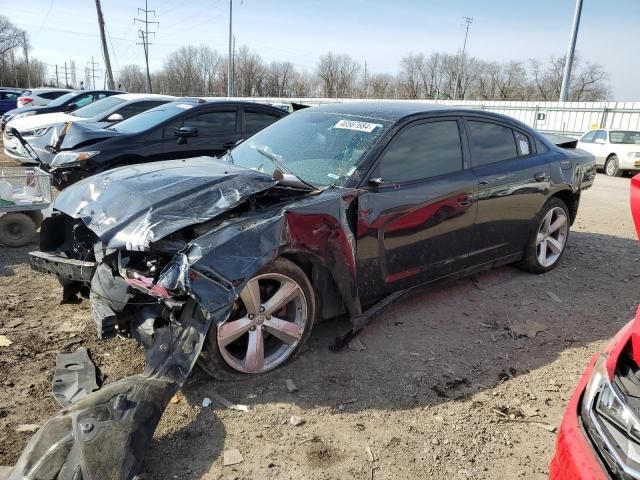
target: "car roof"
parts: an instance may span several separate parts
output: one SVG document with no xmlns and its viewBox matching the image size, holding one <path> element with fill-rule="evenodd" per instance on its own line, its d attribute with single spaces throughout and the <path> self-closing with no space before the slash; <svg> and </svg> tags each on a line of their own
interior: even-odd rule
<svg viewBox="0 0 640 480">
<path fill-rule="evenodd" d="M 184 97 L 182 98 L 176 98 L 172 103 L 187 103 L 192 104 L 196 107 L 202 105 L 218 104 L 223 105 L 228 104 L 252 106 L 259 105 L 275 110 L 284 111 L 266 102 L 260 101 L 221 97 Z"/>
<path fill-rule="evenodd" d="M 37 88 L 29 88 L 24 91 L 28 90 L 32 92 L 54 92 L 52 91 L 69 92 L 74 90 L 72 89 L 60 88 L 50 87 L 52 88 L 44 87 L 41 87 Z"/>
<path fill-rule="evenodd" d="M 386 121 L 394 122 L 413 115 L 424 113 L 450 113 L 458 115 L 464 114 L 471 115 L 478 115 L 487 118 L 492 118 L 499 121 L 506 122 L 518 127 L 522 128 L 523 124 L 514 118 L 491 112 L 478 109 L 440 104 L 436 104 L 407 101 L 368 101 L 364 102 L 356 102 L 336 103 L 316 106 L 312 107 L 313 111 L 317 111 L 365 117 Z"/>
<path fill-rule="evenodd" d="M 118 94 L 111 96 L 114 98 L 118 98 L 127 101 L 143 99 L 175 99 L 178 98 L 173 96 L 167 95 L 157 94 L 139 93 L 141 94 L 129 93 L 125 93 L 123 94 Z"/>
</svg>

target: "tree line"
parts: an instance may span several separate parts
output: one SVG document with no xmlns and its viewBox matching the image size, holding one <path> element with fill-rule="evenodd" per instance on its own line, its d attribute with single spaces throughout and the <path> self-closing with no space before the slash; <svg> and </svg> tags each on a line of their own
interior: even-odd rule
<svg viewBox="0 0 640 480">
<path fill-rule="evenodd" d="M 415 99 L 526 100 L 553 101 L 558 100 L 565 61 L 564 56 L 553 56 L 545 62 L 535 59 L 524 61 L 493 62 L 471 57 L 438 52 L 429 54 L 419 53 L 406 55 L 400 61 L 397 74 L 366 72 L 364 66 L 346 53 L 327 53 L 319 58 L 314 72 L 298 70 L 293 63 L 286 61 L 267 62 L 256 52 L 243 45 L 233 59 L 234 96 L 297 97 L 318 97 L 345 98 L 354 97 Z M 227 56 L 205 45 L 179 47 L 164 60 L 163 68 L 151 74 L 154 92 L 186 96 L 225 96 L 227 89 Z M 602 66 L 575 57 L 569 99 L 573 101 L 604 101 L 610 94 L 608 76 Z M 143 92 L 145 88 L 144 72 L 139 65 L 126 65 L 121 69 L 118 82 L 129 92 Z"/>
</svg>

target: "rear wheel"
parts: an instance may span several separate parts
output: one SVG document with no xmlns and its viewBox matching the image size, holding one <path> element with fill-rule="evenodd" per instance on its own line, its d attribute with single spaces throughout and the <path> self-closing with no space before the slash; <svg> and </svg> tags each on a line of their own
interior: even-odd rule
<svg viewBox="0 0 640 480">
<path fill-rule="evenodd" d="M 606 175 L 614 177 L 621 177 L 624 172 L 619 167 L 619 161 L 617 155 L 613 155 L 608 158 L 605 164 L 604 170 Z"/>
<path fill-rule="evenodd" d="M 10 247 L 18 247 L 25 246 L 33 240 L 36 234 L 37 226 L 30 216 L 24 213 L 10 212 L 0 217 L 0 243 Z"/>
<path fill-rule="evenodd" d="M 311 284 L 302 270 L 290 261 L 281 258 L 264 267 L 249 280 L 241 292 L 228 320 L 220 325 L 211 327 L 206 344 L 207 348 L 200 358 L 200 366 L 214 378 L 221 380 L 235 380 L 244 376 L 263 374 L 283 365 L 295 357 L 311 332 L 315 316 L 315 297 Z"/>
<path fill-rule="evenodd" d="M 521 265 L 522 268 L 534 273 L 544 273 L 555 268 L 564 252 L 569 233 L 570 216 L 566 205 L 560 198 L 552 197 L 544 206 L 538 216 L 536 227 L 527 245 Z"/>
</svg>

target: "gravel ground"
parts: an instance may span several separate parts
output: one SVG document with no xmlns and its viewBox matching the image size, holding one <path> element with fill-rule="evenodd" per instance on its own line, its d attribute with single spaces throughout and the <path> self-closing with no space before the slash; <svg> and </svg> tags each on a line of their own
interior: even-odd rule
<svg viewBox="0 0 640 480">
<path fill-rule="evenodd" d="M 198 368 L 168 407 L 160 423 L 146 466 L 152 479 L 281 479 L 546 478 L 554 446 L 556 428 L 579 375 L 592 354 L 631 317 L 636 307 L 640 253 L 628 205 L 629 179 L 599 176 L 593 188 L 586 192 L 561 265 L 551 273 L 537 277 L 508 266 L 416 294 L 386 309 L 359 338 L 366 350 L 331 353 L 327 347 L 348 325 L 344 319 L 319 324 L 299 359 L 281 370 L 256 379 L 230 383 L 215 383 Z M 26 254 L 38 245 L 20 249 L 0 248 L 0 332 L 15 343 L 0 349 L 0 465 L 12 465 L 32 433 L 15 432 L 23 424 L 40 424 L 58 409 L 49 391 L 56 353 L 87 346 L 109 382 L 142 370 L 142 351 L 130 340 L 97 341 L 86 305 L 59 305 L 61 290 L 54 279 L 29 270 Z M 214 401 L 207 409 L 201 403 L 214 392 L 249 407 L 248 412 L 227 409 Z M 243 462 L 223 467 L 223 451 L 238 449 Z M 532 321 L 540 324 L 535 334 L 519 337 L 515 333 L 530 330 Z M 299 391 L 289 394 L 284 380 L 293 379 Z M 302 416 L 303 424 L 291 426 L 290 416 Z"/>
</svg>

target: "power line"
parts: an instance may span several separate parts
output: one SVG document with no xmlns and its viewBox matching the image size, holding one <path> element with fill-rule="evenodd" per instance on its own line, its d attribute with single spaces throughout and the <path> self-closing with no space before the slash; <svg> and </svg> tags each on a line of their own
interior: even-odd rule
<svg viewBox="0 0 640 480">
<path fill-rule="evenodd" d="M 155 18 L 155 10 L 148 10 L 148 0 L 145 0 L 145 9 L 138 8 L 138 14 L 144 13 L 144 20 L 138 18 L 134 18 L 134 23 L 137 22 L 144 24 L 144 29 L 139 29 L 139 36 L 142 40 L 142 44 L 144 48 L 147 78 L 147 93 L 152 93 L 152 88 L 149 67 L 149 35 L 151 34 L 155 36 L 155 32 L 149 32 L 149 24 L 156 24 L 159 28 L 159 22 L 155 21 L 148 21 L 149 13 L 152 13 Z"/>
</svg>

